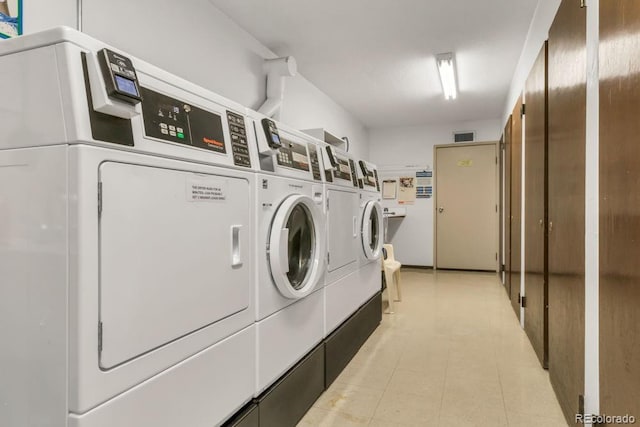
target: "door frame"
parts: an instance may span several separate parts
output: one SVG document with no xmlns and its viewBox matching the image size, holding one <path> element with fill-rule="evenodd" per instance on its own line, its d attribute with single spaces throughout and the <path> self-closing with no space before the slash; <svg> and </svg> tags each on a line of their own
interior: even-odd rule
<svg viewBox="0 0 640 427">
<path fill-rule="evenodd" d="M 437 232 L 438 214 L 437 216 L 438 203 L 437 164 L 437 150 L 441 148 L 466 147 L 477 146 L 493 146 L 495 151 L 496 161 L 494 181 L 494 192 L 497 207 L 500 203 L 499 198 L 499 185 L 500 181 L 499 176 L 500 166 L 498 163 L 500 155 L 498 151 L 500 147 L 500 141 L 479 141 L 481 142 L 462 143 L 444 144 L 434 145 L 433 150 L 433 174 L 434 188 L 433 219 L 433 269 L 437 271 Z M 499 275 L 501 261 L 499 251 L 500 217 L 499 212 L 496 212 L 495 223 L 496 227 L 495 246 L 497 254 L 494 271 Z"/>
</svg>

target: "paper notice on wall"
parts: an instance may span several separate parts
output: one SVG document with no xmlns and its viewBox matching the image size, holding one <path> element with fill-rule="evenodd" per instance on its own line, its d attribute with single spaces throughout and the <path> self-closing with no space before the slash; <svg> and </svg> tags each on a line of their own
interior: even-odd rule
<svg viewBox="0 0 640 427">
<path fill-rule="evenodd" d="M 402 205 L 403 204 L 414 204 L 416 198 L 416 194 L 415 177 L 399 177 L 399 186 L 398 203 Z"/>
<path fill-rule="evenodd" d="M 433 193 L 433 188 L 432 184 L 433 176 L 433 172 L 425 170 L 416 172 L 416 198 L 431 198 Z"/>
<path fill-rule="evenodd" d="M 396 196 L 397 190 L 397 181 L 394 179 L 390 179 L 388 180 L 384 180 L 383 182 L 382 193 L 382 198 L 385 199 L 395 199 L 397 195 Z"/>
</svg>

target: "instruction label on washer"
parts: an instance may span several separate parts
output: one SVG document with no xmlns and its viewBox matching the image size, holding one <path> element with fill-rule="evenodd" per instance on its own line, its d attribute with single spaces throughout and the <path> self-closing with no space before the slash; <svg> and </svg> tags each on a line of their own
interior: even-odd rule
<svg viewBox="0 0 640 427">
<path fill-rule="evenodd" d="M 186 187 L 187 197 L 187 201 L 198 202 L 226 202 L 227 196 L 227 183 L 224 181 L 203 181 L 189 180 Z"/>
</svg>

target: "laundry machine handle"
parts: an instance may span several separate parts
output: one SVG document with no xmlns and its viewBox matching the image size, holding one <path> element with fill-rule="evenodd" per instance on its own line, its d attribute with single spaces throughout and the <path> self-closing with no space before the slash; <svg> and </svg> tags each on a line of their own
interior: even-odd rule
<svg viewBox="0 0 640 427">
<path fill-rule="evenodd" d="M 280 232 L 279 257 L 280 258 L 279 262 L 282 272 L 286 274 L 289 272 L 289 264 L 288 260 L 289 256 L 288 250 L 289 242 L 289 228 L 282 228 Z"/>
<path fill-rule="evenodd" d="M 358 218 L 357 216 L 353 216 L 353 236 L 354 238 L 357 237 L 358 233 Z"/>
<path fill-rule="evenodd" d="M 240 233 L 243 225 L 232 225 L 231 228 L 231 263 L 232 267 L 239 267 L 243 265 L 241 253 L 240 238 Z"/>
</svg>

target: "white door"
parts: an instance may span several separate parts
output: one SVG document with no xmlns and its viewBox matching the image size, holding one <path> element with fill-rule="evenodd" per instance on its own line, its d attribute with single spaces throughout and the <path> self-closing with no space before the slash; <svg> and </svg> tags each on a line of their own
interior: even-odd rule
<svg viewBox="0 0 640 427">
<path fill-rule="evenodd" d="M 327 195 L 329 206 L 327 217 L 328 237 L 327 235 L 329 256 L 328 271 L 332 272 L 357 261 L 357 234 L 358 221 L 355 211 L 358 207 L 358 193 L 332 189 L 328 189 Z"/>
<path fill-rule="evenodd" d="M 366 204 L 363 210 L 361 221 L 361 242 L 365 257 L 370 260 L 375 260 L 379 258 L 382 249 L 383 241 L 383 216 L 381 204 L 374 200 L 369 200 Z"/>
<path fill-rule="evenodd" d="M 472 270 L 497 270 L 498 221 L 497 202 L 497 160 L 496 143 L 481 145 L 467 145 L 436 147 L 436 201 L 435 205 L 436 231 L 436 267 L 441 268 Z"/>
<path fill-rule="evenodd" d="M 323 240 L 324 228 L 321 214 L 315 203 L 310 197 L 302 195 L 294 195 L 288 197 L 279 207 L 273 220 L 269 237 L 269 261 L 272 277 L 281 294 L 287 298 L 296 299 L 304 297 L 314 290 L 322 273 L 324 248 Z"/>
<path fill-rule="evenodd" d="M 250 255 L 249 237 L 252 232 L 250 197 L 250 183 L 244 179 L 110 162 L 104 162 L 99 169 L 102 197 L 102 211 L 100 219 L 100 320 L 102 327 L 100 362 L 101 368 L 111 368 L 248 308 L 251 296 L 252 268 L 246 261 Z"/>
</svg>

